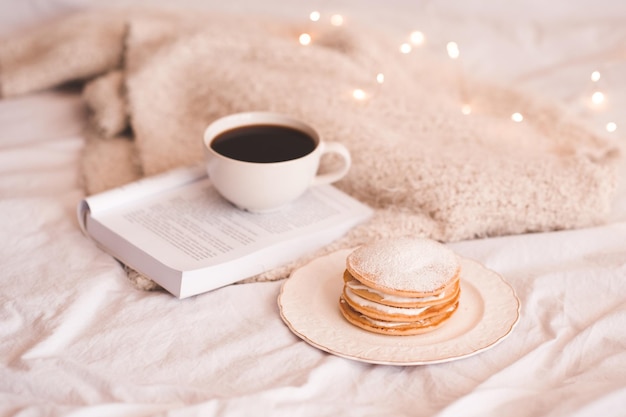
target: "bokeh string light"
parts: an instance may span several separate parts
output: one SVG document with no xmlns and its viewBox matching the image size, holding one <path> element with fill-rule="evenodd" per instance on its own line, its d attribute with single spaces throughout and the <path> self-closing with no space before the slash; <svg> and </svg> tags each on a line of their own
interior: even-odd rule
<svg viewBox="0 0 626 417">
<path fill-rule="evenodd" d="M 422 31 L 413 31 L 410 35 L 410 40 L 412 44 L 418 46 L 423 45 L 425 41 L 425 37 Z"/>
<path fill-rule="evenodd" d="M 361 89 L 357 89 L 354 89 L 352 94 L 355 99 L 361 101 L 366 99 L 367 98 L 367 94 Z"/>
<path fill-rule="evenodd" d="M 412 47 L 411 44 L 407 43 L 402 43 L 399 48 L 400 52 L 404 54 L 408 54 L 412 51 Z"/>
<path fill-rule="evenodd" d="M 592 82 L 597 82 L 599 81 L 601 77 L 601 73 L 598 71 L 596 70 L 591 73 L 591 77 L 590 77 Z"/>
<path fill-rule="evenodd" d="M 312 11 L 309 15 L 309 19 L 314 22 L 316 22 L 320 20 L 321 16 L 320 12 L 318 11 Z"/>
<path fill-rule="evenodd" d="M 593 91 L 589 98 L 590 108 L 596 111 L 606 110 L 607 106 L 607 95 L 599 88 L 598 84 L 602 78 L 602 73 L 598 70 L 593 70 L 590 75 L 590 79 L 593 84 Z M 617 124 L 613 121 L 609 121 L 605 126 L 605 130 L 609 133 L 614 133 L 617 129 Z"/>
<path fill-rule="evenodd" d="M 523 121 L 524 119 L 523 115 L 521 113 L 517 112 L 516 112 L 511 115 L 512 122 L 513 121 L 519 123 Z"/>
<path fill-rule="evenodd" d="M 596 105 L 600 105 L 600 104 L 604 103 L 605 99 L 605 94 L 600 91 L 596 91 L 592 94 L 591 99 L 592 103 Z"/>
<path fill-rule="evenodd" d="M 330 21 L 333 26 L 342 26 L 344 22 L 344 19 L 342 15 L 338 14 L 335 14 L 331 16 L 331 20 Z"/>
<path fill-rule="evenodd" d="M 306 46 L 310 44 L 312 40 L 311 36 L 307 33 L 302 33 L 299 37 L 299 43 L 304 46 Z"/>
<path fill-rule="evenodd" d="M 616 131 L 617 129 L 617 124 L 614 122 L 610 122 L 606 124 L 606 130 L 611 133 Z"/>
<path fill-rule="evenodd" d="M 425 34 L 419 30 L 413 30 L 408 37 L 409 41 L 400 44 L 398 50 L 400 54 L 408 54 L 412 53 L 415 47 L 419 47 L 425 44 L 426 40 Z M 596 111 L 603 110 L 606 106 L 606 94 L 598 88 L 594 88 L 589 98 L 591 106 Z M 458 61 L 461 55 L 461 51 L 459 45 L 453 41 L 446 42 L 446 52 L 449 58 L 454 61 Z M 462 114 L 468 116 L 472 114 L 473 110 L 465 95 L 463 84 L 461 80 L 459 87 L 461 91 L 461 101 L 460 110 Z M 364 101 L 370 96 L 366 91 L 361 88 L 355 88 L 352 92 L 352 97 L 358 101 Z M 338 27 L 344 25 L 345 21 L 344 16 L 340 14 L 332 14 L 329 19 L 330 25 Z M 310 45 L 313 40 L 310 34 L 306 33 L 299 34 L 299 43 L 304 46 Z M 599 70 L 593 70 L 590 75 L 591 82 L 596 86 L 603 77 Z M 320 22 L 322 19 L 322 14 L 316 10 L 309 13 L 309 20 L 313 22 Z M 516 123 L 524 122 L 525 118 L 522 113 L 516 111 L 511 114 L 511 120 Z M 605 124 L 604 128 L 606 132 L 611 133 L 615 132 L 618 127 L 615 121 L 610 121 Z M 385 76 L 383 72 L 380 72 L 375 75 L 376 82 L 380 85 L 385 82 Z"/>
<path fill-rule="evenodd" d="M 458 59 L 460 55 L 460 51 L 459 47 L 457 43 L 453 41 L 447 42 L 446 49 L 449 57 L 454 60 Z"/>
</svg>

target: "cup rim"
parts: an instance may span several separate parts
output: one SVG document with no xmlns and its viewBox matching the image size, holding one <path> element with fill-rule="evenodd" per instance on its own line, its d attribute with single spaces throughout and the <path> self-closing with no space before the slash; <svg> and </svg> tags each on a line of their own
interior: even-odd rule
<svg viewBox="0 0 626 417">
<path fill-rule="evenodd" d="M 214 156 L 226 160 L 244 164 L 263 165 L 286 164 L 294 162 L 310 156 L 320 149 L 321 139 L 316 130 L 303 121 L 287 114 L 275 112 L 263 111 L 252 111 L 233 113 L 216 119 L 207 126 L 204 132 L 203 139 L 203 144 L 205 151 L 209 152 Z M 253 162 L 236 159 L 223 155 L 214 150 L 211 146 L 212 141 L 223 133 L 234 128 L 249 126 L 254 125 L 285 126 L 301 131 L 314 140 L 315 144 L 314 149 L 310 152 L 297 158 L 276 162 Z"/>
</svg>

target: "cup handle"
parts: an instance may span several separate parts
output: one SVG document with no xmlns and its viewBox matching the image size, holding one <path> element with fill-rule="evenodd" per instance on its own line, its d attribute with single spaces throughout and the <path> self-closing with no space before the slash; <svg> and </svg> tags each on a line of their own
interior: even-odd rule
<svg viewBox="0 0 626 417">
<path fill-rule="evenodd" d="M 344 177 L 350 169 L 351 163 L 351 156 L 347 148 L 342 144 L 338 142 L 322 142 L 323 146 L 322 155 L 329 153 L 334 153 L 340 155 L 344 162 L 342 166 L 334 171 L 318 175 L 315 176 L 311 184 L 313 186 L 332 183 L 337 181 Z"/>
</svg>

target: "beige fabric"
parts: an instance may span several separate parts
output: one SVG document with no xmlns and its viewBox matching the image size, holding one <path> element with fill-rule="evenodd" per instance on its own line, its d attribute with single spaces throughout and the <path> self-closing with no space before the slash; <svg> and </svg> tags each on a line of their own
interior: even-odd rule
<svg viewBox="0 0 626 417">
<path fill-rule="evenodd" d="M 128 117 L 128 111 L 126 105 L 126 95 L 124 89 L 124 73 L 120 70 L 114 70 L 88 83 L 83 90 L 83 95 L 91 115 L 90 126 L 97 131 L 100 137 L 107 138 L 114 137 L 121 134 L 129 128 Z"/>
<path fill-rule="evenodd" d="M 0 71 L 2 75 L 0 86 L 0 94 L 5 97 L 13 96 L 57 85 L 72 80 L 88 79 L 108 71 L 121 64 L 126 28 L 126 22 L 115 14 L 95 13 L 68 17 L 33 29 L 29 32 L 4 41 L 0 49 Z"/>
<path fill-rule="evenodd" d="M 601 223 L 608 213 L 615 187 L 617 147 L 585 129 L 558 107 L 537 98 L 468 78 L 453 61 L 430 56 L 424 49 L 401 55 L 396 41 L 351 24 L 350 28 L 312 27 L 310 22 L 297 26 L 222 16 L 146 11 L 76 16 L 8 40 L 0 46 L 1 94 L 9 96 L 48 87 L 76 78 L 93 77 L 84 92 L 93 112 L 91 131 L 97 135 L 86 148 L 83 162 L 86 191 L 92 193 L 152 174 L 202 160 L 201 136 L 206 125 L 218 117 L 238 111 L 269 110 L 289 113 L 317 127 L 324 139 L 342 141 L 352 150 L 354 168 L 337 186 L 376 209 L 374 218 L 316 254 L 253 279 L 261 280 L 282 278 L 293 268 L 320 254 L 383 237 L 406 235 L 427 236 L 445 242 L 489 236 L 584 227 Z M 312 33 L 313 43 L 305 48 L 296 41 L 303 30 Z M 46 55 L 35 47 L 43 37 L 50 39 Z M 359 87 L 368 95 L 363 101 L 353 99 L 352 92 Z M 522 123 L 514 123 L 509 116 L 518 111 L 526 117 Z M 463 102 L 472 105 L 471 116 L 460 113 Z M 61 65 L 71 47 L 73 59 L 69 67 Z M 118 138 L 129 125 L 133 141 Z M 384 73 L 385 81 L 380 85 L 376 80 L 377 73 Z M 88 36 L 81 30 L 89 24 Z"/>
</svg>

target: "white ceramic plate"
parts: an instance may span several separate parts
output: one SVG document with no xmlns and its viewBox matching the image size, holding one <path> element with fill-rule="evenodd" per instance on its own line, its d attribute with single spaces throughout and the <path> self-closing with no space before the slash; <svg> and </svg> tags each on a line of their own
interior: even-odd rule
<svg viewBox="0 0 626 417">
<path fill-rule="evenodd" d="M 418 365 L 444 362 L 471 356 L 494 346 L 510 334 L 519 319 L 520 303 L 513 289 L 502 277 L 475 261 L 462 258 L 461 295 L 458 311 L 441 327 L 427 334 L 411 336 L 393 336 L 376 334 L 361 329 L 347 322 L 340 313 L 338 304 L 343 285 L 342 275 L 345 268 L 345 258 L 352 250 L 343 250 L 317 259 L 292 273 L 282 286 L 278 301 L 281 317 L 293 333 L 315 347 L 335 355 L 363 362 L 393 365 Z"/>
</svg>

